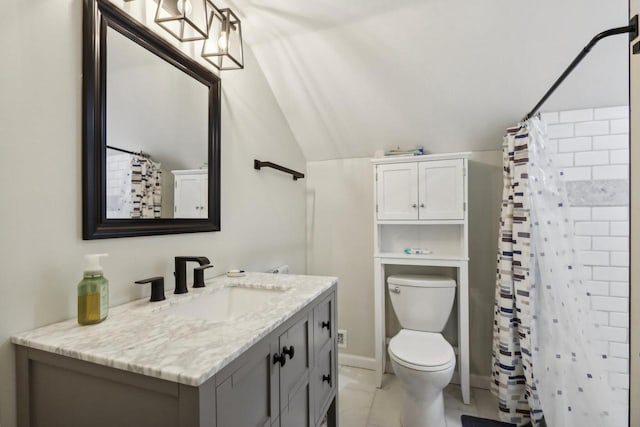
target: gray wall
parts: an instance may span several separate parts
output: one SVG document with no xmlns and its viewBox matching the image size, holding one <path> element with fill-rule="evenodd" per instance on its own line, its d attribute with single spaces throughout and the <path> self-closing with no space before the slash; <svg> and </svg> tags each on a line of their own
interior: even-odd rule
<svg viewBox="0 0 640 427">
<path fill-rule="evenodd" d="M 0 73 L 0 185 L 0 206 L 0 424 L 4 427 L 15 427 L 14 363 L 12 346 L 8 341 L 11 334 L 76 316 L 76 285 L 82 274 L 82 254 L 108 251 L 110 255 L 103 263 L 108 278 L 112 305 L 147 296 L 150 290 L 133 284 L 133 280 L 164 274 L 168 288 L 172 288 L 173 256 L 189 254 L 207 255 L 216 267 L 207 276 L 220 274 L 233 266 L 259 271 L 287 263 L 296 274 L 305 272 L 305 181 L 294 182 L 290 177 L 269 170 L 255 171 L 251 165 L 254 158 L 271 160 L 304 172 L 305 161 L 251 51 L 246 51 L 246 70 L 223 74 L 222 121 L 222 232 L 89 241 L 81 240 L 81 184 L 82 1 L 10 0 L 4 2 L 0 28 L 0 49 L 4 58 Z"/>
</svg>

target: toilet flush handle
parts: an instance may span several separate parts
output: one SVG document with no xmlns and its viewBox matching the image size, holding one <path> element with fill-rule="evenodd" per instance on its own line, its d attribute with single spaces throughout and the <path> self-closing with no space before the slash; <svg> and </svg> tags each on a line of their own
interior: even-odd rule
<svg viewBox="0 0 640 427">
<path fill-rule="evenodd" d="M 391 292 L 399 294 L 401 292 L 399 287 L 397 286 L 395 287 L 390 289 L 390 293 Z"/>
</svg>

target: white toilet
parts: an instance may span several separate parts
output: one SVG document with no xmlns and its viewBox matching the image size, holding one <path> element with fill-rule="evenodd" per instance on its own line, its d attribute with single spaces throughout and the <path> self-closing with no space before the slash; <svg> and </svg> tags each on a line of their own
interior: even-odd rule
<svg viewBox="0 0 640 427">
<path fill-rule="evenodd" d="M 387 280 L 389 292 L 393 308 L 403 329 L 390 340 L 388 349 L 394 372 L 401 382 L 404 392 L 401 422 L 403 427 L 446 427 L 444 411 L 443 390 L 450 382 L 454 371 L 456 360 L 453 348 L 443 337 L 441 333 L 449 317 L 455 297 L 456 283 L 453 279 L 444 277 L 419 275 L 392 275 Z"/>
</svg>

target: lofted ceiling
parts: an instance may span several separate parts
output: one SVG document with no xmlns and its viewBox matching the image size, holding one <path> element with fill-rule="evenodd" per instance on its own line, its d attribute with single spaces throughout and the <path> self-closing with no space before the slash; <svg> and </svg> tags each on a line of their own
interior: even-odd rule
<svg viewBox="0 0 640 427">
<path fill-rule="evenodd" d="M 392 1 L 370 0 L 234 0 L 226 2 L 241 13 L 245 38 L 252 49 L 307 160 L 317 160 L 372 156 L 376 150 L 401 146 L 424 145 L 428 153 L 499 149 L 504 128 L 516 122 L 535 104 L 553 81 L 593 35 L 608 28 L 627 24 L 627 0 L 541 0 L 534 2 L 519 0 L 396 0 Z M 628 95 L 627 46 L 625 35 L 603 41 L 544 107 L 549 110 L 626 104 Z"/>
</svg>

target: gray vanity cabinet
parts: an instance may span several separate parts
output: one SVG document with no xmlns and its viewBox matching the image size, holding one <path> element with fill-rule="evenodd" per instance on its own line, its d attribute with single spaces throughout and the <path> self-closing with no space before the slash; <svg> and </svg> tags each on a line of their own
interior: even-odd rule
<svg viewBox="0 0 640 427">
<path fill-rule="evenodd" d="M 18 413 L 18 427 L 85 427 L 89 425 L 102 427 L 319 427 L 326 416 L 329 427 L 337 427 L 337 360 L 335 352 L 336 290 L 334 285 L 198 387 L 194 387 L 79 360 L 22 346 L 16 346 Z"/>
</svg>

